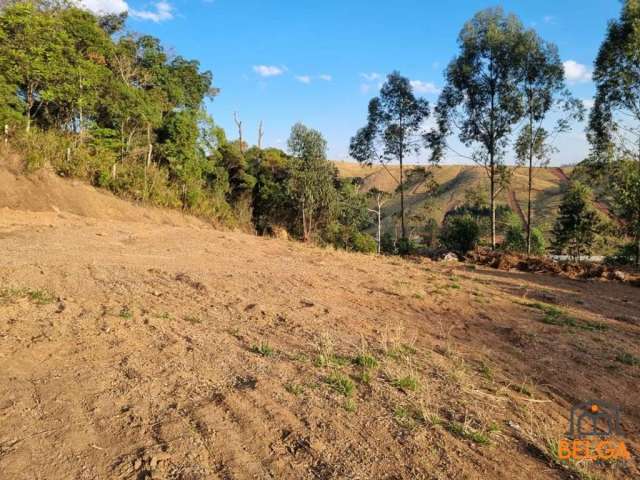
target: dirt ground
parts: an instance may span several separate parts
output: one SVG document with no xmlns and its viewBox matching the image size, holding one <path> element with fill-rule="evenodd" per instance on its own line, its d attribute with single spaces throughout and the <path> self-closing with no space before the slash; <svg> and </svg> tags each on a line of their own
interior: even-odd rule
<svg viewBox="0 0 640 480">
<path fill-rule="evenodd" d="M 327 250 L 296 243 L 212 229 L 201 222 L 174 214 L 125 214 L 119 221 L 45 208 L 26 208 L 18 202 L 0 212 L 0 479 L 296 479 L 637 478 L 640 449 L 640 289 L 611 281 L 586 281 L 446 263 L 383 258 Z M 554 455 L 555 443 L 566 434 L 571 404 L 595 398 L 620 405 L 625 438 L 632 461 L 602 465 L 560 464 Z"/>
</svg>

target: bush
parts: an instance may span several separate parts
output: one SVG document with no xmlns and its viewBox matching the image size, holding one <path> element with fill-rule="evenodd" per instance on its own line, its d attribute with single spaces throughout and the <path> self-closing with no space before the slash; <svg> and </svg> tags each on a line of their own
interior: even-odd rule
<svg viewBox="0 0 640 480">
<path fill-rule="evenodd" d="M 526 239 L 526 232 L 519 223 L 512 223 L 507 226 L 505 233 L 505 239 L 502 245 L 504 251 L 526 253 L 527 252 Z M 539 229 L 534 227 L 531 231 L 531 254 L 536 255 L 542 255 L 545 250 L 545 242 L 543 234 Z"/>
<path fill-rule="evenodd" d="M 400 238 L 397 243 L 397 248 L 398 254 L 403 255 L 410 255 L 416 253 L 417 246 L 414 240 L 407 238 Z"/>
<path fill-rule="evenodd" d="M 480 237 L 480 226 L 470 215 L 466 214 L 462 216 L 454 216 L 447 219 L 441 232 L 440 239 L 443 245 L 447 248 L 463 255 L 475 248 L 479 241 Z"/>
<path fill-rule="evenodd" d="M 627 243 L 618 247 L 617 251 L 613 254 L 605 257 L 604 261 L 607 265 L 616 266 L 630 265 L 634 264 L 637 251 L 637 247 L 632 243 Z"/>
<path fill-rule="evenodd" d="M 364 253 L 374 253 L 378 250 L 376 241 L 371 235 L 361 232 L 354 228 L 343 225 L 333 221 L 327 228 L 324 234 L 324 239 L 330 244 L 337 248 Z"/>
</svg>

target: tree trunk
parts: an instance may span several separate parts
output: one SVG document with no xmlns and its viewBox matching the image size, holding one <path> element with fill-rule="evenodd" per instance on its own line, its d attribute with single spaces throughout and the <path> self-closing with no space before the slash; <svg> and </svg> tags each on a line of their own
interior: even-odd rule
<svg viewBox="0 0 640 480">
<path fill-rule="evenodd" d="M 531 233 L 532 211 L 532 194 L 533 164 L 533 144 L 534 140 L 533 133 L 533 119 L 530 114 L 529 119 L 530 134 L 529 155 L 528 189 L 527 223 L 526 228 L 526 240 L 527 256 L 531 256 Z"/>
<path fill-rule="evenodd" d="M 495 172 L 494 155 L 493 150 L 490 154 L 490 199 L 491 221 L 491 240 L 492 250 L 495 250 L 496 246 L 496 219 L 495 196 Z"/>
<path fill-rule="evenodd" d="M 405 220 L 404 197 L 404 193 L 403 170 L 403 153 L 401 149 L 399 157 L 400 169 L 400 183 L 401 205 L 401 226 L 402 238 L 405 239 L 406 237 Z"/>
<path fill-rule="evenodd" d="M 32 88 L 30 85 L 27 89 L 27 93 L 26 124 L 26 132 L 28 133 L 30 132 L 31 122 L 31 111 L 33 107 L 33 95 Z"/>
<path fill-rule="evenodd" d="M 378 194 L 377 199 L 377 218 L 378 222 L 377 235 L 377 253 L 380 254 L 381 252 L 381 211 L 380 194 Z"/>
<path fill-rule="evenodd" d="M 303 197 L 302 203 L 302 207 L 301 211 L 302 215 L 303 237 L 303 241 L 307 242 L 308 237 L 307 226 L 306 222 L 305 209 L 305 201 Z"/>
</svg>

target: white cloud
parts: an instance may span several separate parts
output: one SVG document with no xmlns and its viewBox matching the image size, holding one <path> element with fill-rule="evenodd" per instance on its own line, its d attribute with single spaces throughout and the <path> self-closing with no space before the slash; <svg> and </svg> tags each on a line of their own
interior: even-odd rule
<svg viewBox="0 0 640 480">
<path fill-rule="evenodd" d="M 361 73 L 360 75 L 365 81 L 370 82 L 374 82 L 381 79 L 383 77 L 378 73 L 373 72 L 371 73 Z"/>
<path fill-rule="evenodd" d="M 308 75 L 301 75 L 294 78 L 300 82 L 306 84 L 310 84 L 311 82 L 311 77 Z"/>
<path fill-rule="evenodd" d="M 332 76 L 328 74 L 323 74 L 319 76 L 320 79 L 324 81 L 330 81 L 332 80 Z"/>
<path fill-rule="evenodd" d="M 79 0 L 78 4 L 96 14 L 118 14 L 129 10 L 127 2 L 123 0 Z"/>
<path fill-rule="evenodd" d="M 434 83 L 430 82 L 426 82 L 419 80 L 411 80 L 410 83 L 413 88 L 415 92 L 419 93 L 428 94 L 436 94 L 440 92 L 440 88 L 436 87 Z"/>
<path fill-rule="evenodd" d="M 173 19 L 173 9 L 172 5 L 164 1 L 159 1 L 154 4 L 154 8 L 151 10 L 139 10 L 129 9 L 130 16 L 137 19 L 148 20 L 157 23 Z"/>
<path fill-rule="evenodd" d="M 253 70 L 259 75 L 263 77 L 269 77 L 282 75 L 286 69 L 283 67 L 268 65 L 257 65 L 253 66 Z"/>
<path fill-rule="evenodd" d="M 554 24 L 556 19 L 553 15 L 547 15 L 543 17 L 543 22 L 546 24 Z"/>
<path fill-rule="evenodd" d="M 589 98 L 591 99 L 583 99 L 582 102 L 585 108 L 590 109 L 594 107 L 595 102 L 593 98 Z"/>
<path fill-rule="evenodd" d="M 566 78 L 569 83 L 583 83 L 591 81 L 592 77 L 592 72 L 584 65 L 577 62 L 573 60 L 568 60 L 563 62 L 564 70 Z"/>
</svg>

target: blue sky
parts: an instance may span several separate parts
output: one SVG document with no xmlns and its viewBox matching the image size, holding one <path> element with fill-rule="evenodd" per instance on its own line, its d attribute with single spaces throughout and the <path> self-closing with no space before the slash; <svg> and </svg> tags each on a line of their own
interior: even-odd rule
<svg viewBox="0 0 640 480">
<path fill-rule="evenodd" d="M 595 90 L 589 75 L 608 21 L 618 16 L 621 3 L 615 0 L 524 0 L 495 3 L 473 0 L 448 2 L 409 0 L 298 0 L 172 0 L 155 2 L 115 0 L 82 0 L 90 9 L 108 11 L 130 10 L 128 29 L 155 35 L 178 54 L 201 61 L 202 68 L 213 71 L 215 85 L 221 89 L 221 94 L 207 106 L 216 122 L 224 128 L 231 139 L 237 136 L 232 112 L 237 111 L 243 122 L 245 139 L 256 142 L 258 121 L 264 121 L 265 144 L 285 148 L 290 127 L 298 121 L 320 130 L 328 140 L 330 159 L 347 160 L 349 138 L 365 123 L 367 102 L 376 94 L 381 77 L 396 69 L 413 81 L 417 92 L 433 103 L 443 83 L 443 69 L 457 52 L 457 36 L 464 22 L 480 9 L 498 5 L 519 16 L 526 25 L 535 28 L 542 37 L 557 44 L 568 75 L 570 88 L 578 98 L 590 101 Z M 558 138 L 555 145 L 559 150 L 553 163 L 573 163 L 583 159 L 587 149 L 583 125 L 576 125 L 573 131 Z M 465 163 L 464 159 L 451 154 L 446 163 Z"/>
</svg>

